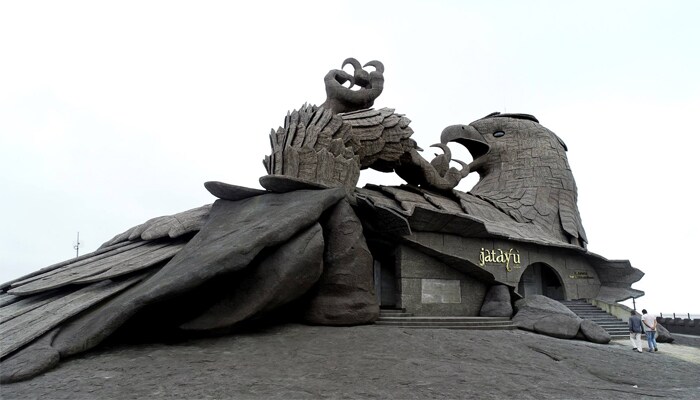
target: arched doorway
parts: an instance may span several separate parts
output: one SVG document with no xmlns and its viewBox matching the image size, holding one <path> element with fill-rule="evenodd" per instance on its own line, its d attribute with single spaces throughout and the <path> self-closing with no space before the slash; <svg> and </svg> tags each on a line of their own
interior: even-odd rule
<svg viewBox="0 0 700 400">
<path fill-rule="evenodd" d="M 535 294 L 543 295 L 556 300 L 566 300 L 565 291 L 561 280 L 555 270 L 547 264 L 538 262 L 532 264 L 526 268 L 521 277 L 518 286 L 518 292 L 523 296 Z"/>
</svg>

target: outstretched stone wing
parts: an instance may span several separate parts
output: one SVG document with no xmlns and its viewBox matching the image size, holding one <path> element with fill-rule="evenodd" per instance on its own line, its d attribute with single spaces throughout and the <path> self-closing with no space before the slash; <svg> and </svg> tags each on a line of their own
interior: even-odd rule
<svg viewBox="0 0 700 400">
<path fill-rule="evenodd" d="M 65 321 L 121 293 L 161 268 L 184 247 L 194 233 L 201 228 L 212 206 L 208 205 L 170 216 L 158 217 L 130 229 L 103 244 L 98 250 L 45 268 L 0 286 L 0 333 L 3 343 L 0 353 L 0 359 L 23 347 L 60 325 Z"/>
<path fill-rule="evenodd" d="M 278 194 L 251 190 L 244 191 L 250 196 L 236 201 L 219 199 L 213 207 L 194 210 L 174 216 L 157 218 L 129 230 L 96 252 L 43 269 L 34 274 L 0 286 L 0 332 L 3 342 L 0 357 L 2 361 L 2 383 L 30 377 L 56 364 L 60 359 L 92 348 L 141 311 L 146 312 L 148 318 L 158 317 L 161 311 L 175 310 L 174 319 L 163 319 L 169 325 L 181 323 L 180 318 L 192 318 L 178 307 L 172 307 L 169 302 L 193 305 L 195 311 L 210 304 L 220 292 L 208 289 L 221 283 L 226 291 L 265 290 L 267 295 L 238 296 L 244 299 L 222 309 L 230 313 L 226 328 L 245 317 L 266 311 L 298 296 L 317 281 L 322 267 L 323 237 L 318 222 L 322 213 L 345 197 L 345 190 L 331 189 Z M 257 265 L 260 278 L 242 288 L 234 273 Z M 206 212 L 210 217 L 203 226 L 193 222 L 185 228 L 181 221 L 199 221 Z M 165 309 L 149 314 L 148 307 L 165 303 Z M 198 321 L 195 330 L 213 327 L 208 321 Z M 277 273 L 266 273 L 266 264 L 278 269 Z M 171 239 L 171 232 L 190 232 Z M 155 240 L 143 240 L 146 231 Z M 281 259 L 295 262 L 279 263 Z M 257 257 L 265 248 L 270 250 Z"/>
</svg>

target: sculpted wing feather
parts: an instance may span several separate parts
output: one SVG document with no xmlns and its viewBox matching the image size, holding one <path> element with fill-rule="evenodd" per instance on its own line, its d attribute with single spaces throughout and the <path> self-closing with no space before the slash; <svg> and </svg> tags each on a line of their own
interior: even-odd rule
<svg viewBox="0 0 700 400">
<path fill-rule="evenodd" d="M 576 206 L 576 201 L 574 198 L 572 193 L 568 191 L 561 191 L 559 198 L 559 212 L 562 228 L 570 235 L 574 238 L 579 239 L 585 243 L 588 241 L 583 227 L 580 215 Z"/>
<path fill-rule="evenodd" d="M 359 176 L 358 158 L 352 149 L 360 146 L 361 139 L 356 137 L 353 132 L 353 126 L 347 123 L 339 116 L 324 108 L 306 104 L 299 109 L 288 113 L 283 126 L 270 133 L 272 155 L 265 157 L 263 162 L 269 174 L 290 176 L 312 181 L 323 185 L 336 186 L 338 182 L 349 188 L 353 188 Z M 366 120 L 362 113 L 351 113 L 353 122 L 357 124 L 363 135 L 370 137 L 375 134 L 372 130 L 371 116 Z"/>
<path fill-rule="evenodd" d="M 357 141 L 353 149 L 359 157 L 361 169 L 372 168 L 382 171 L 388 172 L 393 170 L 393 165 L 397 163 L 400 157 L 412 148 L 417 148 L 416 144 L 410 137 L 414 132 L 409 126 L 411 121 L 403 115 L 395 113 L 392 108 L 383 108 L 378 110 L 372 109 L 361 110 L 342 114 L 338 114 L 346 124 L 352 127 L 352 135 Z"/>
<path fill-rule="evenodd" d="M 167 237 L 174 239 L 191 232 L 198 231 L 204 224 L 211 208 L 211 205 L 205 205 L 200 207 L 172 215 L 153 218 L 139 225 L 133 227 L 114 237 L 100 246 L 101 249 L 124 241 L 153 240 Z"/>
<path fill-rule="evenodd" d="M 157 271 L 181 250 L 190 239 L 188 234 L 200 230 L 208 216 L 211 206 L 207 205 L 177 214 L 155 218 L 127 230 L 105 243 L 96 251 L 45 268 L 0 286 L 0 296 L 3 300 L 0 306 L 0 335 L 3 339 L 3 347 L 0 351 L 0 357 L 4 357 L 48 334 L 69 319 L 118 295 Z"/>
</svg>

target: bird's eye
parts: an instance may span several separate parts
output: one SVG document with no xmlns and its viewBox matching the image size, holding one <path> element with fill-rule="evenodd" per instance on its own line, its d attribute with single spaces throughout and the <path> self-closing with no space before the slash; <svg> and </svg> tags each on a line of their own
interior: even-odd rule
<svg viewBox="0 0 700 400">
<path fill-rule="evenodd" d="M 505 132 L 503 131 L 497 131 L 493 133 L 493 136 L 496 137 L 501 137 L 505 135 Z"/>
</svg>

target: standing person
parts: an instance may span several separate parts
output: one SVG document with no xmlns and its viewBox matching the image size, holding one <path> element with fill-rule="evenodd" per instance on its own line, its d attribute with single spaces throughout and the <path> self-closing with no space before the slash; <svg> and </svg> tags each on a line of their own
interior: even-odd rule
<svg viewBox="0 0 700 400">
<path fill-rule="evenodd" d="M 633 350 L 637 350 L 639 353 L 643 353 L 642 347 L 641 336 L 643 331 L 642 324 L 642 320 L 638 314 L 632 309 L 631 314 L 628 322 L 629 326 L 630 335 L 630 339 L 633 345 Z"/>
<path fill-rule="evenodd" d="M 658 349 L 655 337 L 656 333 L 656 318 L 652 314 L 648 314 L 646 309 L 642 309 L 642 320 L 645 333 L 646 333 L 649 350 L 649 352 L 658 351 Z"/>
</svg>

